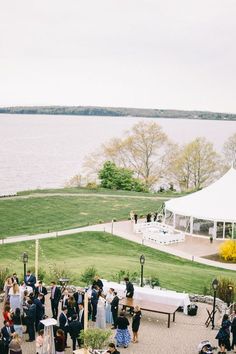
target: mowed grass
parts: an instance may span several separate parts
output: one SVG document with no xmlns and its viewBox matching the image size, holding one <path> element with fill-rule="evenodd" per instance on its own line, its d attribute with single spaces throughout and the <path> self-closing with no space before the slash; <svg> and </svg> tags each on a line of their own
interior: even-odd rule
<svg viewBox="0 0 236 354">
<path fill-rule="evenodd" d="M 128 270 L 131 272 L 140 272 L 140 267 L 139 258 L 141 254 L 145 255 L 144 277 L 154 276 L 158 276 L 162 287 L 175 290 L 202 294 L 204 287 L 209 287 L 214 278 L 221 276 L 235 279 L 235 272 L 207 266 L 185 260 L 124 239 L 102 232 L 86 232 L 73 235 L 40 240 L 40 250 L 39 265 L 47 274 L 46 279 L 48 283 L 51 280 L 50 269 L 51 264 L 55 264 L 56 270 L 64 269 L 66 274 L 72 279 L 74 284 L 81 284 L 79 278 L 82 272 L 89 266 L 95 266 L 102 278 L 112 280 L 114 274 L 121 270 Z M 29 259 L 28 267 L 32 269 L 34 262 L 35 243 L 32 240 L 19 243 L 0 245 L 0 266 L 8 267 L 10 271 L 16 271 L 22 277 L 23 267 L 21 256 L 24 251 L 28 251 Z"/>
<path fill-rule="evenodd" d="M 89 196 L 55 196 L 31 197 L 24 199 L 4 199 L 0 200 L 0 237 L 30 234 L 45 233 L 51 231 L 56 231 L 75 228 L 92 224 L 96 224 L 100 222 L 108 222 L 113 219 L 120 220 L 127 220 L 131 210 L 135 210 L 139 214 L 146 214 L 151 211 L 158 211 L 164 200 L 155 200 L 148 198 L 135 198 L 127 196 L 118 197 L 98 196 L 91 195 Z"/>
</svg>

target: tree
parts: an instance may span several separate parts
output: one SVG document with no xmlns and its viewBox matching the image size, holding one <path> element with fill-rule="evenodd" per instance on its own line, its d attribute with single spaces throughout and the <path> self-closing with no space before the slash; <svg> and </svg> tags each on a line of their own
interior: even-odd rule
<svg viewBox="0 0 236 354">
<path fill-rule="evenodd" d="M 213 148 L 213 144 L 209 142 L 204 138 L 196 138 L 196 139 L 183 147 L 179 152 L 174 164 L 174 171 L 177 179 L 179 183 L 182 188 L 187 190 L 192 188 L 199 189 L 209 184 L 215 178 L 218 171 L 219 171 L 220 161 L 219 155 L 215 152 Z"/>
<path fill-rule="evenodd" d="M 223 147 L 223 153 L 225 157 L 225 159 L 227 163 L 236 167 L 236 133 L 233 134 L 233 135 L 229 137 L 228 141 L 226 141 Z"/>
<path fill-rule="evenodd" d="M 158 124 L 154 122 L 146 122 L 142 121 L 135 124 L 123 139 L 113 139 L 108 143 L 103 146 L 104 153 L 106 157 L 120 166 L 131 169 L 137 177 L 142 179 L 147 187 L 149 187 L 156 183 L 163 174 L 166 174 L 170 164 L 170 158 L 173 153 L 173 145 L 168 140 L 166 135 Z"/>
<path fill-rule="evenodd" d="M 112 189 L 141 191 L 145 191 L 145 187 L 142 182 L 138 180 L 139 179 L 133 177 L 133 172 L 127 168 L 123 168 L 117 167 L 115 163 L 110 161 L 108 161 L 104 163 L 103 167 L 99 172 L 99 177 L 101 181 L 101 186 L 105 188 Z"/>
</svg>

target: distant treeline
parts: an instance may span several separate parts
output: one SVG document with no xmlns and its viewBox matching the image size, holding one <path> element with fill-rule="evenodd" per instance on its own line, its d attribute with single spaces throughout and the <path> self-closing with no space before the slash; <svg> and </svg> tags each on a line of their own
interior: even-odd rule
<svg viewBox="0 0 236 354">
<path fill-rule="evenodd" d="M 214 120 L 236 120 L 236 114 L 220 113 L 204 111 L 188 111 L 180 110 L 152 109 L 130 108 L 103 107 L 89 106 L 31 106 L 33 107 L 25 106 L 18 106 L 14 107 L 0 107 L 0 113 L 11 114 L 36 114 L 59 115 L 74 115 L 97 116 L 119 116 L 128 117 L 126 116 L 138 117 L 171 118 L 197 119 Z"/>
</svg>

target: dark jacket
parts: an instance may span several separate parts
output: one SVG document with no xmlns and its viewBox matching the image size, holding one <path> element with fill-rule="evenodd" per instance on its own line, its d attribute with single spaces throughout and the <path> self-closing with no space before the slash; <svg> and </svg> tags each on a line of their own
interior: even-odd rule
<svg viewBox="0 0 236 354">
<path fill-rule="evenodd" d="M 103 281 L 102 283 L 101 279 L 97 279 L 99 280 L 94 280 L 92 286 L 96 286 L 96 285 L 100 288 L 98 289 L 103 289 Z"/>
<path fill-rule="evenodd" d="M 117 325 L 118 329 L 127 329 L 129 325 L 129 322 L 127 318 L 122 316 L 118 317 L 117 321 Z"/>
<path fill-rule="evenodd" d="M 28 323 L 29 322 L 35 322 L 36 320 L 36 306 L 37 305 L 33 304 L 25 311 L 26 313 Z"/>
<path fill-rule="evenodd" d="M 133 332 L 138 332 L 138 330 L 140 325 L 141 315 L 142 317 L 141 312 L 142 311 L 137 311 L 139 312 L 134 312 L 132 323 L 132 328 Z"/>
<path fill-rule="evenodd" d="M 36 318 L 41 320 L 44 314 L 44 307 L 41 301 L 38 298 L 34 300 L 34 304 L 36 305 Z"/>
<path fill-rule="evenodd" d="M 57 336 L 56 334 L 55 339 L 55 348 L 57 352 L 63 352 L 65 348 L 65 337 L 63 336 Z"/>
<path fill-rule="evenodd" d="M 116 294 L 115 296 L 111 302 L 111 311 L 116 311 L 116 310 L 118 311 L 119 302 L 119 298 Z"/>
<path fill-rule="evenodd" d="M 56 286 L 54 294 L 54 299 L 51 298 L 51 295 L 50 297 L 51 301 L 55 301 L 53 302 L 59 303 L 59 302 L 61 298 L 61 290 L 60 288 Z"/>
<path fill-rule="evenodd" d="M 76 304 L 83 303 L 84 301 L 84 293 L 81 293 L 77 291 L 73 294 Z M 80 301 L 77 300 L 80 298 Z"/>
<path fill-rule="evenodd" d="M 129 298 L 133 298 L 134 292 L 134 288 L 132 283 L 131 282 L 127 282 L 126 285 L 126 297 Z"/>
<path fill-rule="evenodd" d="M 44 296 L 42 300 L 41 300 L 44 305 L 45 302 L 45 297 L 47 294 L 48 293 L 46 287 L 42 286 L 41 292 Z M 39 292 L 39 287 L 35 287 L 35 296 L 37 299 Z"/>
<path fill-rule="evenodd" d="M 12 337 L 10 335 L 8 331 L 6 326 L 4 326 L 1 330 L 2 335 L 3 337 L 4 343 L 8 345 L 11 340 Z M 10 333 L 14 333 L 15 331 L 13 326 L 8 327 L 10 328 Z"/>
<path fill-rule="evenodd" d="M 61 313 L 59 317 L 59 324 L 60 330 L 61 328 L 64 332 L 66 326 L 67 327 L 68 327 L 68 323 L 67 316 L 63 313 Z"/>
<path fill-rule="evenodd" d="M 30 274 L 30 276 L 28 280 L 27 279 L 27 274 L 24 278 L 24 283 L 28 286 L 32 287 L 33 289 L 35 288 L 36 278 L 33 274 Z"/>
<path fill-rule="evenodd" d="M 91 303 L 93 304 L 97 304 L 98 302 L 98 292 L 94 289 L 93 288 L 91 295 Z"/>
<path fill-rule="evenodd" d="M 77 320 L 73 320 L 69 325 L 69 331 L 71 338 L 78 338 L 79 335 L 81 330 L 82 330 L 82 326 L 80 322 Z"/>
</svg>

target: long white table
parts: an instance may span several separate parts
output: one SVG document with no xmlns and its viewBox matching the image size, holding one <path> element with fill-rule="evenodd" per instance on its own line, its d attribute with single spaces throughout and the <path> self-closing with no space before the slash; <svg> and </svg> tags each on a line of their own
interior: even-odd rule
<svg viewBox="0 0 236 354">
<path fill-rule="evenodd" d="M 134 286 L 134 299 L 139 300 L 146 300 L 151 302 L 155 302 L 161 304 L 178 306 L 179 307 L 183 307 L 185 315 L 187 313 L 187 307 L 190 303 L 189 295 L 186 293 L 180 293 L 173 291 L 164 290 L 160 290 L 144 287 Z M 105 292 L 109 290 L 109 288 L 114 288 L 117 292 L 119 297 L 124 297 L 126 288 L 125 284 L 120 284 L 113 282 L 109 282 L 102 279 L 104 286 L 103 288 Z"/>
</svg>

